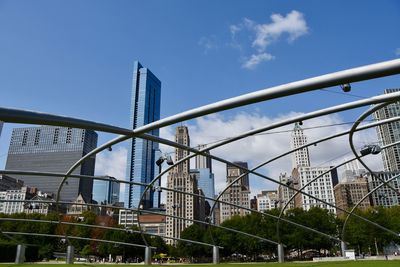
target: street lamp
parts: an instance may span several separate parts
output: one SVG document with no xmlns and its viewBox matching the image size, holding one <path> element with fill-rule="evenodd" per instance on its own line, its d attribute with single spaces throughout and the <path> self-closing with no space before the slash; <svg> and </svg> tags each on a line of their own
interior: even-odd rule
<svg viewBox="0 0 400 267">
<path fill-rule="evenodd" d="M 158 176 L 161 173 L 162 169 L 162 165 L 165 160 L 167 164 L 171 166 L 172 165 L 174 164 L 171 156 L 170 155 L 162 154 L 158 159 L 156 162 L 156 164 L 159 168 Z M 158 181 L 158 207 L 160 207 L 161 201 L 161 176 Z M 160 152 L 162 151 L 158 149 Z"/>
</svg>

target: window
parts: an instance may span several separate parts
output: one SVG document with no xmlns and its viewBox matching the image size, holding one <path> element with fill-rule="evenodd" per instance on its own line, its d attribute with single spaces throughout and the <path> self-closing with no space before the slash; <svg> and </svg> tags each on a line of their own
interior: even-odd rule
<svg viewBox="0 0 400 267">
<path fill-rule="evenodd" d="M 38 145 L 39 143 L 40 138 L 40 134 L 41 130 L 39 129 L 37 129 L 35 135 L 34 145 Z"/>
<path fill-rule="evenodd" d="M 28 134 L 28 130 L 24 130 L 22 144 L 22 146 L 26 146 L 27 142 Z"/>
<path fill-rule="evenodd" d="M 57 144 L 58 142 L 59 137 L 59 133 L 60 129 L 58 128 L 57 127 L 54 131 L 53 144 Z"/>
</svg>

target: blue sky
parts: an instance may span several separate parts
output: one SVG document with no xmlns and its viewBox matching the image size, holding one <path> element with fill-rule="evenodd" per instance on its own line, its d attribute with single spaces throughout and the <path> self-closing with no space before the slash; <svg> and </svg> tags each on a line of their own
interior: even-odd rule
<svg viewBox="0 0 400 267">
<path fill-rule="evenodd" d="M 10 1 L 0 0 L 0 106 L 34 110 L 82 118 L 127 127 L 129 120 L 131 79 L 134 60 L 139 60 L 162 80 L 162 96 L 161 117 L 165 117 L 194 107 L 276 85 L 357 66 L 398 58 L 400 54 L 400 38 L 398 25 L 400 21 L 400 3 L 395 1 L 168 1 Z M 255 118 L 286 116 L 291 112 L 306 112 L 358 99 L 348 96 L 319 91 L 294 97 L 257 104 L 220 114 L 222 122 L 234 121 L 241 113 Z M 382 79 L 354 84 L 352 94 L 363 96 L 370 96 L 382 93 L 383 89 L 399 87 L 400 81 L 399 75 Z M 6 124 L 0 140 L 0 165 L 4 167 L 11 129 L 20 125 Z M 223 136 L 202 131 L 197 121 L 188 122 L 194 129 L 209 135 L 208 141 Z M 344 121 L 353 119 L 360 111 L 344 113 L 335 119 Z M 99 144 L 107 141 L 112 136 L 101 134 Z M 171 129 L 166 129 L 166 136 L 171 136 Z M 340 88 L 330 89 L 340 93 Z"/>
</svg>

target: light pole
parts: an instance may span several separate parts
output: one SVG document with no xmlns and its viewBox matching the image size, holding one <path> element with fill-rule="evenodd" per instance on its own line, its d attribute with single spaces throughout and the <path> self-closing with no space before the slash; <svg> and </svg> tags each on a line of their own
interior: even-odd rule
<svg viewBox="0 0 400 267">
<path fill-rule="evenodd" d="M 162 165 L 165 160 L 169 166 L 170 164 L 170 166 L 174 164 L 171 156 L 170 155 L 162 154 L 161 153 L 161 155 L 156 162 L 157 165 L 159 169 L 158 170 L 158 174 L 159 176 L 162 170 Z M 161 176 L 160 179 L 158 181 L 158 207 L 160 207 L 161 201 Z M 158 149 L 158 151 L 160 151 L 162 153 L 161 150 Z"/>
</svg>

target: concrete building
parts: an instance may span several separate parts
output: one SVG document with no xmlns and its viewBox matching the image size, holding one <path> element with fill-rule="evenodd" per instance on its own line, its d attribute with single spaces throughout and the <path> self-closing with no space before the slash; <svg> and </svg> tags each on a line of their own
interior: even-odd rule
<svg viewBox="0 0 400 267">
<path fill-rule="evenodd" d="M 257 203 L 258 211 L 262 212 L 278 208 L 278 203 L 279 201 L 278 194 L 277 190 L 264 190 L 266 191 L 261 191 L 261 193 L 257 195 Z"/>
<path fill-rule="evenodd" d="M 116 178 L 112 177 L 107 177 L 113 180 L 108 181 L 100 180 L 95 180 L 93 183 L 93 200 L 97 202 L 98 204 L 113 205 L 118 203 L 119 201 L 120 189 L 120 183 L 116 181 L 118 180 Z"/>
<path fill-rule="evenodd" d="M 150 123 L 160 119 L 160 111 L 161 83 L 157 77 L 147 68 L 143 67 L 137 60 L 134 64 L 132 87 L 131 108 L 131 113 L 130 128 L 134 129 Z M 158 149 L 158 143 L 138 138 L 132 138 L 130 142 L 127 161 L 127 180 L 132 182 L 149 183 L 154 179 L 157 170 L 155 162 L 156 158 L 156 152 Z M 138 207 L 141 195 L 144 191 L 144 187 L 138 186 L 126 185 L 125 198 L 125 206 L 129 208 Z M 142 204 L 145 209 L 158 205 L 158 194 L 154 194 L 154 191 L 149 191 Z M 147 133 L 155 136 L 159 136 L 159 130 L 155 129 Z"/>
<path fill-rule="evenodd" d="M 343 174 L 341 182 L 337 184 L 334 188 L 335 200 L 338 207 L 343 209 L 348 210 L 361 200 L 369 192 L 367 179 L 364 174 L 359 175 L 357 174 L 361 172 L 357 172 L 350 170 L 346 170 Z M 370 199 L 371 198 L 367 198 L 360 204 L 359 208 L 363 209 L 367 208 L 371 206 Z M 337 215 L 340 216 L 345 213 L 337 209 Z M 350 172 L 353 172 L 353 176 L 350 176 Z"/>
<path fill-rule="evenodd" d="M 400 121 L 395 121 L 395 122 L 383 124 L 376 127 L 379 142 L 381 146 L 388 145 L 400 141 Z M 389 147 L 381 151 L 384 167 L 384 171 L 389 172 L 393 172 L 400 171 L 400 145 Z M 386 106 L 378 110 L 373 114 L 373 118 L 378 121 L 398 116 L 400 116 L 400 102 L 396 102 Z M 386 89 L 383 94 L 388 94 L 400 91 L 400 89 Z"/>
<path fill-rule="evenodd" d="M 338 177 L 336 169 L 330 170 L 330 167 L 300 167 L 294 169 L 292 173 L 293 181 L 294 179 L 295 188 L 299 189 L 313 179 L 322 174 L 328 172 L 314 182 L 307 186 L 304 191 L 311 195 L 315 197 L 331 204 L 335 206 L 335 198 L 333 188 L 338 182 Z M 335 214 L 336 214 L 336 209 L 320 202 L 315 199 L 310 197 L 303 194 L 298 194 L 295 198 L 295 207 L 300 207 L 304 209 L 304 210 L 308 210 L 312 207 L 318 207 L 326 209 Z"/>
<path fill-rule="evenodd" d="M 97 144 L 97 133 L 91 130 L 49 126 L 21 128 L 13 129 L 5 170 L 37 171 L 44 172 L 66 173 L 75 162 L 92 150 L 96 148 Z M 69 178 L 61 191 L 60 199 L 63 201 L 74 201 L 80 192 L 87 199 L 91 199 L 93 183 L 92 179 L 83 179 Z M 13 175 L 13 177 L 24 181 L 25 186 L 38 188 L 42 192 L 52 193 L 56 194 L 62 178 L 57 177 L 20 175 Z M 84 161 L 72 174 L 90 175 L 94 175 L 95 163 L 95 156 Z"/>
<path fill-rule="evenodd" d="M 222 195 L 221 200 L 225 202 L 231 203 L 237 205 L 250 209 L 250 201 L 249 197 L 250 193 L 249 179 L 248 174 L 246 174 L 234 184 Z M 220 203 L 220 223 L 236 215 L 244 216 L 250 213 L 248 210 L 246 210 L 226 204 Z M 235 166 L 231 165 L 227 165 L 227 185 L 232 183 L 234 180 L 245 172 L 244 170 Z M 246 169 L 248 169 L 248 166 L 246 162 L 234 162 L 234 164 L 241 166 Z"/>
<path fill-rule="evenodd" d="M 166 208 L 166 214 L 169 215 L 181 217 L 189 219 L 199 219 L 200 216 L 198 207 L 199 201 L 198 197 L 171 191 L 167 191 Z M 197 183 L 196 175 L 190 173 L 190 160 L 183 162 L 176 166 L 168 173 L 167 182 L 167 187 L 184 192 L 195 194 L 199 194 Z M 194 223 L 192 221 L 168 217 L 166 218 L 166 236 L 171 237 L 179 238 L 182 231 Z M 190 141 L 188 128 L 184 126 L 180 126 L 176 128 L 175 141 L 180 144 L 190 146 Z M 190 154 L 185 150 L 177 148 L 175 151 L 175 163 Z M 175 244 L 175 241 L 171 240 L 166 240 L 170 244 Z"/>
<path fill-rule="evenodd" d="M 20 189 L 24 184 L 22 180 L 19 180 L 11 177 L 7 175 L 4 175 L 0 174 L 0 191 L 5 191 L 15 189 Z"/>
<path fill-rule="evenodd" d="M 400 204 L 400 197 L 390 188 L 386 186 L 383 186 L 376 191 L 377 192 L 372 193 L 371 198 L 371 204 L 374 206 L 378 206 L 389 207 L 396 206 Z M 382 180 L 386 181 L 398 175 L 399 177 L 390 182 L 390 185 L 396 189 L 396 192 L 400 190 L 400 172 L 375 172 L 375 174 Z M 366 175 L 367 177 L 369 190 L 371 191 L 382 183 L 379 179 L 374 176 L 371 176 L 368 172 Z"/>
<path fill-rule="evenodd" d="M 137 212 L 135 212 L 131 210 L 120 209 L 119 211 L 118 224 L 124 226 L 125 228 L 135 226 L 133 225 L 137 226 Z"/>
<path fill-rule="evenodd" d="M 25 202 L 24 204 L 23 200 L 27 200 L 32 198 L 36 192 L 36 190 L 25 186 L 20 189 L 14 189 L 0 192 L 0 213 L 9 214 L 20 213 L 24 212 L 24 208 Z M 7 200 L 17 200 L 22 202 L 7 202 Z"/>
<path fill-rule="evenodd" d="M 159 236 L 164 237 L 166 232 L 166 217 L 165 215 L 153 214 L 141 214 L 139 217 L 140 225 L 142 230 L 147 233 L 159 235 Z"/>
<path fill-rule="evenodd" d="M 282 185 L 279 185 L 277 190 L 278 196 L 278 207 L 282 209 L 285 205 L 290 199 L 294 194 L 295 192 L 294 190 Z M 279 177 L 279 181 L 282 183 L 287 185 L 293 188 L 296 185 L 294 185 L 292 177 L 287 175 L 286 173 L 281 173 Z M 288 205 L 287 209 L 291 209 L 295 207 L 294 205 L 294 201 L 291 201 Z"/>
</svg>

